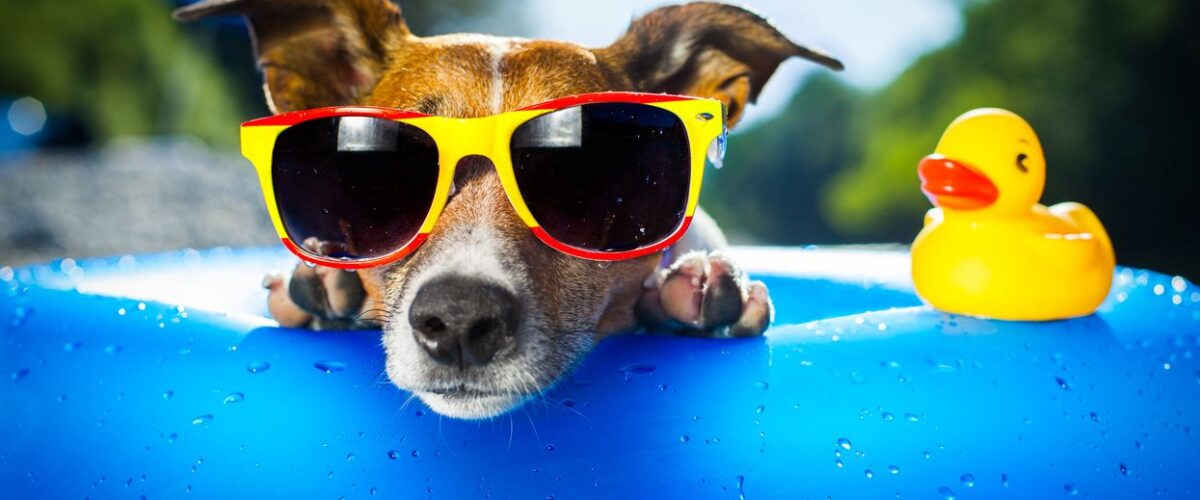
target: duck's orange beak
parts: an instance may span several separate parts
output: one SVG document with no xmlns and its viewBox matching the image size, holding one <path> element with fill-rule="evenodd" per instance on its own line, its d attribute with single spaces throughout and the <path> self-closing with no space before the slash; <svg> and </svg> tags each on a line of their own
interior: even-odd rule
<svg viewBox="0 0 1200 500">
<path fill-rule="evenodd" d="M 999 193 L 994 183 L 985 176 L 966 164 L 947 158 L 939 154 L 933 154 L 921 159 L 918 168 L 918 174 L 922 182 L 921 187 L 922 191 L 935 206 L 958 210 L 977 210 L 990 206 L 998 199 Z"/>
</svg>

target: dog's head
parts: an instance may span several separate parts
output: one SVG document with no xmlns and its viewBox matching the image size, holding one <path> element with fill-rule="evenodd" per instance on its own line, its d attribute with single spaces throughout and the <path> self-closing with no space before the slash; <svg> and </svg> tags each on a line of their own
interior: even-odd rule
<svg viewBox="0 0 1200 500">
<path fill-rule="evenodd" d="M 763 18 L 740 8 L 708 2 L 660 8 L 640 18 L 610 47 L 592 49 L 568 43 L 461 34 L 422 38 L 411 34 L 398 7 L 385 0 L 210 0 L 177 11 L 183 20 L 230 12 L 245 15 L 252 29 L 269 105 L 274 112 L 347 104 L 366 104 L 462 118 L 486 116 L 569 95 L 601 91 L 661 92 L 715 98 L 725 102 L 728 125 L 736 123 L 781 62 L 795 55 L 840 68 L 838 61 L 792 43 Z M 645 279 L 659 265 L 659 254 L 606 265 L 562 254 L 537 240 L 514 212 L 488 159 L 470 156 L 458 166 L 453 195 L 424 246 L 404 260 L 363 275 L 365 284 L 387 312 L 383 340 L 387 355 L 387 373 L 395 384 L 416 394 L 438 413 L 465 418 L 482 418 L 500 414 L 553 385 L 602 335 L 635 327 L 634 309 Z"/>
</svg>

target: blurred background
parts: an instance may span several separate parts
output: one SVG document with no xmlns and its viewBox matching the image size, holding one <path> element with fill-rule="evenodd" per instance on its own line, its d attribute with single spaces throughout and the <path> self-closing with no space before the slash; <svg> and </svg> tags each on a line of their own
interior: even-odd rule
<svg viewBox="0 0 1200 500">
<path fill-rule="evenodd" d="M 784 65 L 733 136 L 726 168 L 707 174 L 703 201 L 735 242 L 782 245 L 911 242 L 929 205 L 917 188 L 916 162 L 933 148 L 945 126 L 962 111 L 981 106 L 1004 106 L 1026 117 L 1038 131 L 1048 156 L 1047 202 L 1075 200 L 1093 207 L 1113 235 L 1119 262 L 1200 279 L 1200 119 L 1200 3 L 1193 0 L 904 0 L 825 1 L 746 0 L 796 42 L 826 49 L 845 60 L 848 70 L 834 75 L 797 60 Z M 200 247 L 275 244 L 251 167 L 237 155 L 237 126 L 243 120 L 267 114 L 245 27 L 236 19 L 179 26 L 168 12 L 182 2 L 162 0 L 75 0 L 68 2 L 0 1 L 0 224 L 0 265 L 16 265 L 48 259 Z M 461 31 L 568 40 L 601 47 L 616 39 L 632 18 L 663 2 L 637 0 L 582 2 L 554 0 L 401 0 L 409 25 L 419 36 Z"/>
</svg>

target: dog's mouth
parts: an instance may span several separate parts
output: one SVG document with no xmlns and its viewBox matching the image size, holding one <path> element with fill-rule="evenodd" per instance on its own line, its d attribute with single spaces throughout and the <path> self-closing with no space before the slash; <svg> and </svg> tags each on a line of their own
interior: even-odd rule
<svg viewBox="0 0 1200 500">
<path fill-rule="evenodd" d="M 492 418 L 522 405 L 532 396 L 527 394 L 513 391 L 499 391 L 485 390 L 462 385 L 451 387 L 442 387 L 413 391 L 429 408 L 442 415 L 467 420 L 476 420 Z"/>
<path fill-rule="evenodd" d="M 514 391 L 490 390 L 472 387 L 465 384 L 460 384 L 456 386 L 429 388 L 414 391 L 414 392 L 438 395 L 448 399 L 464 399 L 483 398 L 510 397 L 523 398 L 529 396 L 529 394 Z"/>
</svg>

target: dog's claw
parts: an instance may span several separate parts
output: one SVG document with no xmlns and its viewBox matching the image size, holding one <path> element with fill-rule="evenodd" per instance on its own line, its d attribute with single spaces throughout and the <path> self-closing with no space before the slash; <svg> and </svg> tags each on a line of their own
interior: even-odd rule
<svg viewBox="0 0 1200 500">
<path fill-rule="evenodd" d="M 719 252 L 691 252 L 681 256 L 667 269 L 661 270 L 645 281 L 643 295 L 638 306 L 639 318 L 646 327 L 667 329 L 687 334 L 705 336 L 756 336 L 762 334 L 770 323 L 774 311 L 765 286 L 761 281 L 751 281 L 729 259 Z"/>
</svg>

